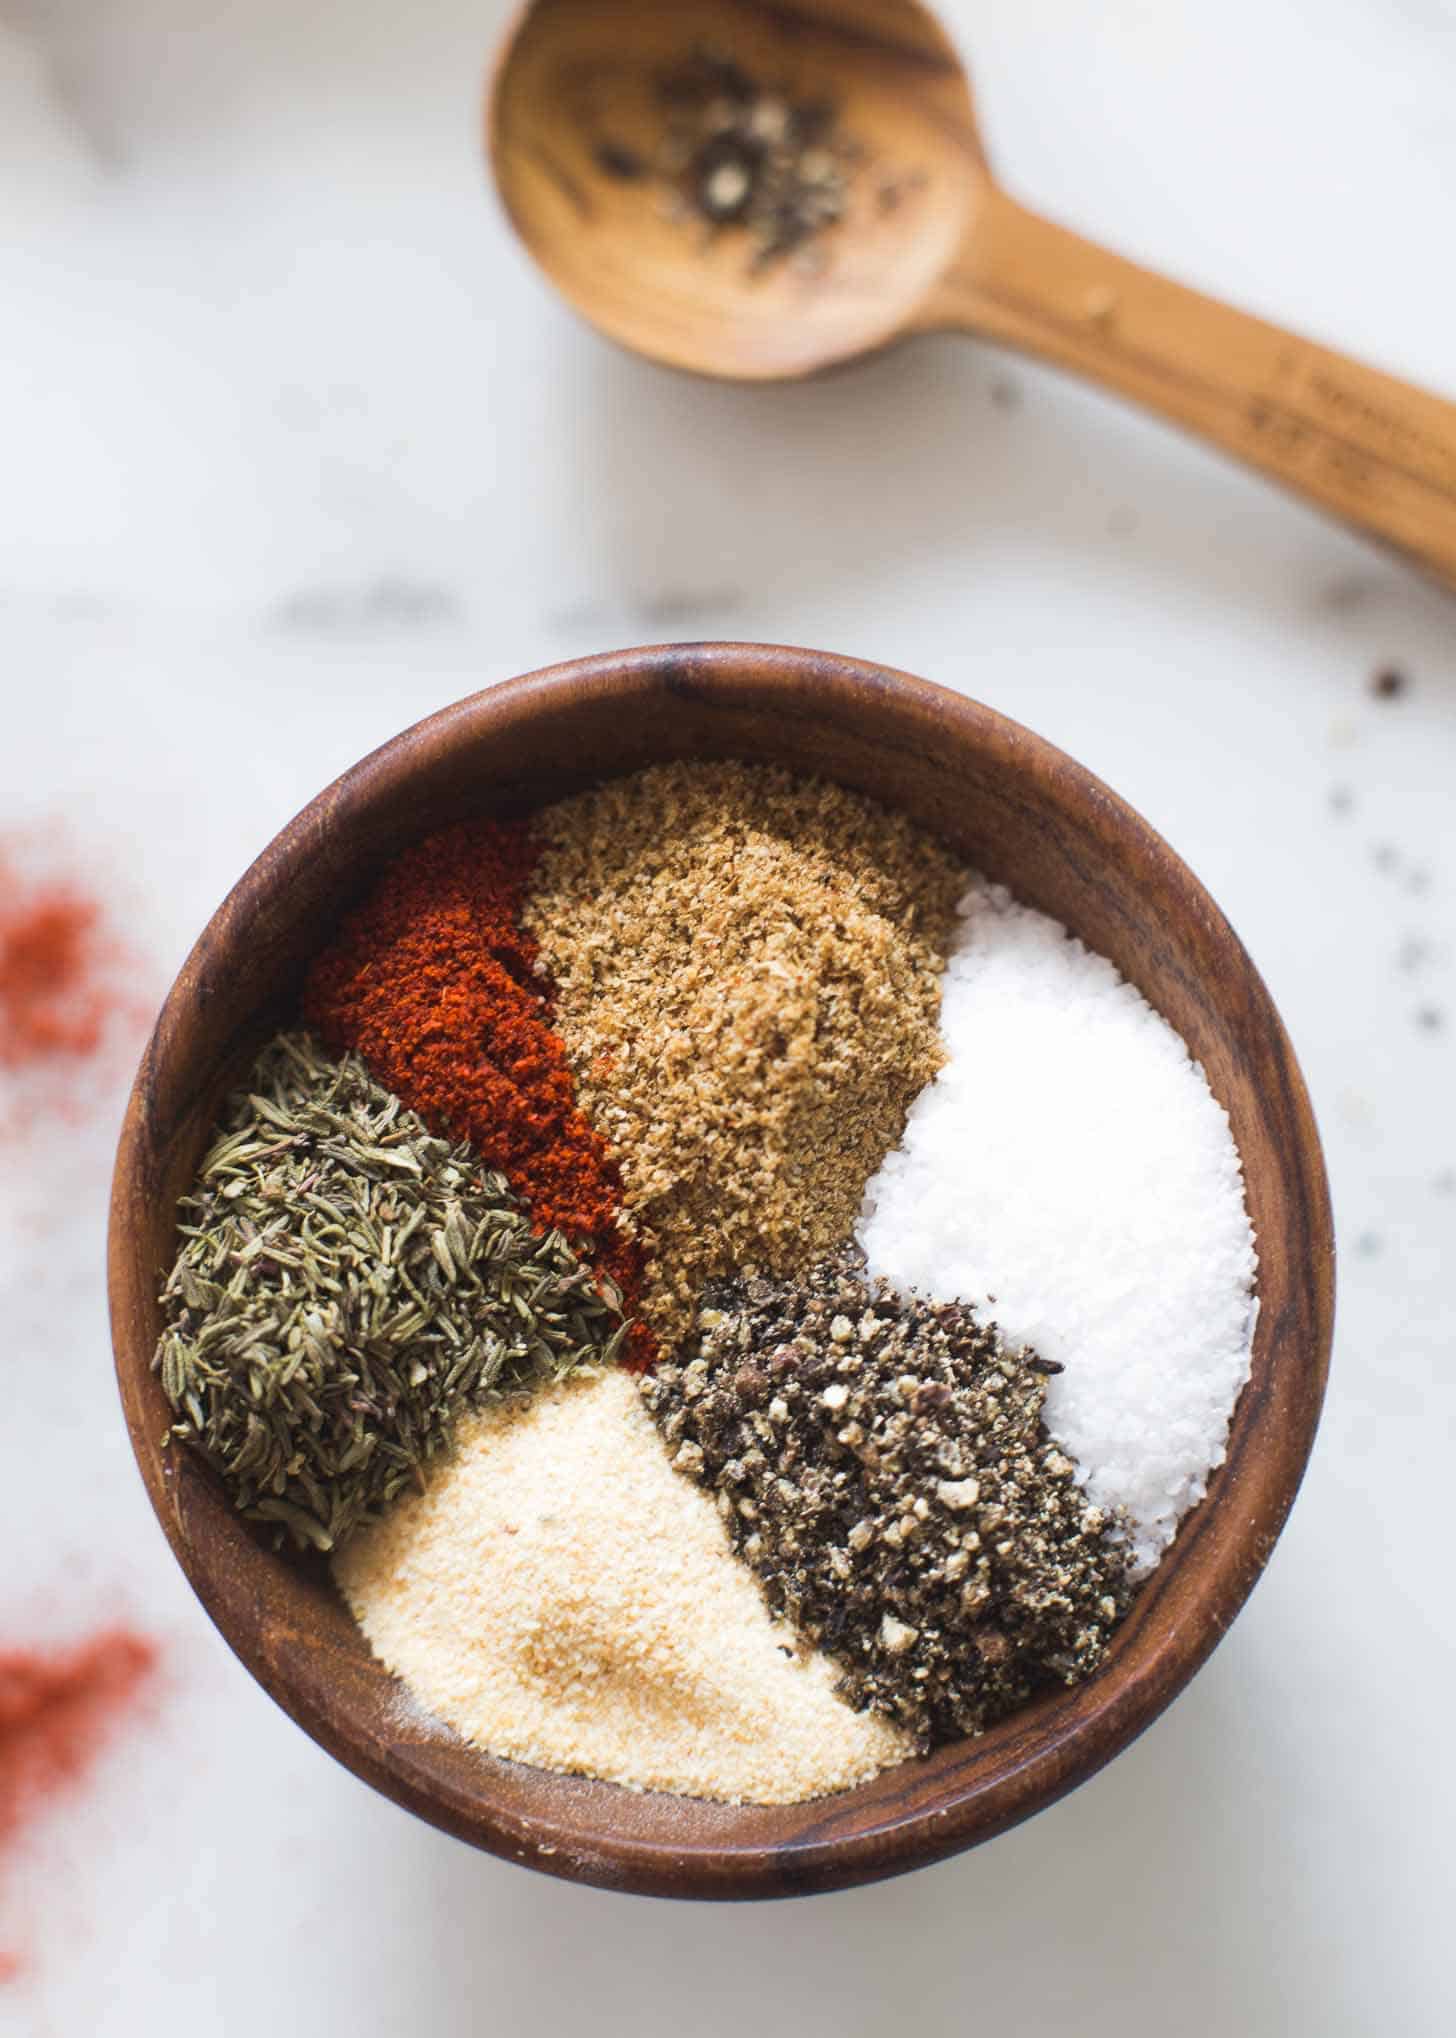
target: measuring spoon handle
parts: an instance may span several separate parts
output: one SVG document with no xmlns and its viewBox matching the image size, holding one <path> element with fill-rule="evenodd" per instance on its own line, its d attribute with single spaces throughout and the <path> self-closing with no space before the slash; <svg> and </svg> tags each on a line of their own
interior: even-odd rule
<svg viewBox="0 0 1456 2038">
<path fill-rule="evenodd" d="M 919 321 L 926 329 L 962 328 L 1035 354 L 1134 400 L 1215 445 L 1456 585 L 1456 405 L 1139 267 L 1038 216 L 993 187 L 984 195 L 963 250 Z"/>
</svg>

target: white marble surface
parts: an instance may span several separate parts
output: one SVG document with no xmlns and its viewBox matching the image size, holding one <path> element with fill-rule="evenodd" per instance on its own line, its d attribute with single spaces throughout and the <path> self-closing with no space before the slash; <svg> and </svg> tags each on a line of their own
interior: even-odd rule
<svg viewBox="0 0 1456 2038">
<path fill-rule="evenodd" d="M 245 859 L 327 778 L 402 724 L 478 684 L 568 653 L 656 637 L 729 634 L 825 644 L 889 660 L 976 693 L 1070 748 L 1140 806 L 1209 882 L 1265 970 L 1304 1060 L 1327 1141 L 1345 1257 L 1333 1391 L 1308 1483 L 1264 1583 L 1207 1671 L 1141 1743 L 1076 1796 L 980 1853 L 890 1885 L 790 1907 L 676 1909 L 559 1886 L 472 1854 L 377 1799 L 314 1748 L 238 1670 L 191 1601 L 146 1510 L 112 1399 L 99 1270 L 114 1089 L 91 1118 L 12 1145 L 2 1177 L 4 1643 L 125 1606 L 162 1636 L 167 1671 L 155 1721 L 6 1873 L 3 1935 L 30 1963 L 0 1997 L 0 2027 L 33 2038 L 297 2031 L 830 2033 L 1409 2034 L 1450 2032 L 1453 1334 L 1448 1272 L 1456 1223 L 1456 606 L 1358 542 L 1110 402 L 964 342 L 929 342 L 813 388 L 751 393 L 678 381 L 613 353 L 569 321 L 521 260 L 483 190 L 474 106 L 500 2 L 0 0 L 0 829 L 59 814 L 151 957 L 150 1000 Z M 1455 394 L 1451 195 L 1456 189 L 1456 9 L 1451 0 L 959 0 L 991 149 L 1019 195 L 1139 257 Z M 1411 675 L 1406 698 L 1376 702 L 1366 683 L 1389 660 Z"/>
</svg>

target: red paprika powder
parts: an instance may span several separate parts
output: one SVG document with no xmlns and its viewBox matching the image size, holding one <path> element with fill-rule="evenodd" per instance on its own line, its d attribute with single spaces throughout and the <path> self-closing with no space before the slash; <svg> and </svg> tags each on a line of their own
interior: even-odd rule
<svg viewBox="0 0 1456 2038">
<path fill-rule="evenodd" d="M 407 851 L 387 872 L 365 904 L 347 919 L 337 942 L 316 961 L 305 988 L 304 1016 L 333 1050 L 358 1052 L 378 1079 L 437 1130 L 469 1142 L 487 1166 L 502 1172 L 540 1229 L 557 1228 L 621 1289 L 629 1314 L 639 1301 L 643 1259 L 637 1243 L 620 1230 L 621 1180 L 606 1144 L 579 1109 L 563 1042 L 550 1026 L 550 986 L 536 971 L 538 945 L 520 924 L 520 904 L 541 850 L 526 822 L 476 822 L 445 829 Z M 638 1361 L 651 1357 L 650 1333 L 637 1326 L 630 1347 Z"/>
<path fill-rule="evenodd" d="M 0 1650 L 0 1858 L 8 1853 L 25 1821 L 79 1782 L 156 1660 L 152 1642 L 124 1628 L 104 1631 L 68 1650 L 45 1654 L 29 1650 Z M 0 1980 L 10 1977 L 19 1966 L 15 1955 L 0 1950 Z"/>
<path fill-rule="evenodd" d="M 56 1057 L 81 1057 L 94 1053 L 100 1042 L 111 1003 L 97 973 L 97 904 L 68 884 L 30 885 L 0 859 L 0 1068 L 19 1068 Z"/>
</svg>

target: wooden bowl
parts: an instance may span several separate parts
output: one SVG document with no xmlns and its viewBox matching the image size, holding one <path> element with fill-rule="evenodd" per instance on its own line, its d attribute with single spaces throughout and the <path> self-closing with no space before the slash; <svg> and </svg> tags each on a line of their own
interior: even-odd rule
<svg viewBox="0 0 1456 2038">
<path fill-rule="evenodd" d="M 245 1665 L 310 1735 L 367 1781 L 448 1831 L 502 1855 L 577 1881 L 659 1895 L 747 1898 L 823 1891 L 910 1869 L 986 1839 L 1055 1800 L 1127 1746 L 1177 1694 L 1221 1638 L 1267 1560 L 1302 1476 L 1321 1406 L 1332 1326 L 1333 1240 L 1323 1161 L 1305 1089 L 1278 1014 L 1242 946 L 1196 879 L 1143 820 L 1067 756 L 985 707 L 914 679 L 849 659 L 782 648 L 701 644 L 610 654 L 530 675 L 467 699 L 398 736 L 318 796 L 247 872 L 206 928 L 166 1002 L 136 1080 L 118 1152 L 108 1251 L 117 1374 L 133 1445 L 161 1525 L 203 1604 Z M 799 1807 L 727 1807 L 546 1774 L 481 1755 L 399 1705 L 399 1687 L 374 1660 L 323 1567 L 276 1553 L 233 1513 L 216 1481 L 186 1453 L 160 1447 L 169 1412 L 149 1367 L 160 1324 L 157 1294 L 174 1252 L 174 1212 L 227 1090 L 268 1032 L 290 1016 L 306 963 L 385 864 L 420 833 L 481 812 L 517 813 L 601 778 L 672 758 L 765 760 L 833 778 L 904 811 L 1113 960 L 1184 1037 L 1233 1121 L 1261 1258 L 1261 1301 L 1251 1379 L 1237 1407 L 1227 1459 L 1133 1608 L 1101 1673 L 1079 1688 L 1042 1699 L 982 1735 L 894 1769 L 851 1791 Z"/>
</svg>

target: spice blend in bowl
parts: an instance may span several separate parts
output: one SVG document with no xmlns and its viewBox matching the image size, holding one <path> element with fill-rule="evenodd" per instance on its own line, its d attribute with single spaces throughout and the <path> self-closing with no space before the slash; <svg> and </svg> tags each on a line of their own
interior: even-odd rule
<svg viewBox="0 0 1456 2038">
<path fill-rule="evenodd" d="M 1067 962 L 1086 953 L 997 900 L 925 832 L 858 793 L 754 764 L 678 762 L 611 782 L 514 823 L 453 827 L 420 842 L 386 873 L 310 971 L 302 1000 L 339 1062 L 303 1033 L 267 1047 L 182 1206 L 156 1366 L 178 1422 L 246 1515 L 338 1553 L 344 1591 L 376 1654 L 438 1716 L 496 1755 L 670 1792 L 796 1802 L 985 1726 L 1044 1689 L 1091 1675 L 1127 1611 L 1135 1522 L 1120 1506 L 1158 1482 L 1166 1443 L 1100 1404 L 1128 1398 L 1155 1411 L 1175 1370 L 1192 1373 L 1214 1419 L 1180 1435 L 1188 1499 L 1220 1457 L 1248 1354 L 1219 1372 L 1198 1308 L 1249 1323 L 1253 1245 L 1227 1123 L 1181 1042 L 1095 957 L 1101 1031 L 1063 990 Z M 1006 1342 L 958 1288 L 966 1210 L 1017 1201 L 1018 1148 L 983 1136 L 978 1080 L 1013 1098 L 1052 1079 L 1068 1091 L 1069 1140 L 1026 1111 L 1028 1259 L 1063 1356 Z M 1110 1253 L 1116 1354 L 1079 1386 L 1089 1435 L 1122 1448 L 1077 1454 L 1047 1425 L 1050 1374 L 1076 1377 L 1097 1273 L 1077 1256 L 1090 1202 L 1132 1256 Z M 1162 1103 L 1179 1163 L 1071 1176 L 1085 1091 L 1101 1122 Z M 1002 1031 L 989 1045 L 941 999 L 959 900 L 956 962 L 990 976 Z M 562 1371 L 638 1359 L 660 1440 L 622 1389 L 540 1390 Z M 912 1259 L 928 1296 L 869 1280 L 848 1240 L 867 1205 L 876 1250 Z M 1212 1270 L 1213 1297 L 1169 1271 L 1182 1222 Z M 1201 1106 L 1201 1142 L 1167 1108 L 1154 1074 L 1173 1069 Z M 620 1549 L 629 1507 L 652 1531 L 629 1566 Z M 1143 1333 L 1140 1286 L 1160 1297 L 1158 1340 Z"/>
<path fill-rule="evenodd" d="M 530 770 L 531 708 L 467 704 L 496 729 L 518 819 L 458 822 L 481 797 L 477 756 L 433 803 L 445 826 L 410 846 L 405 773 L 364 894 L 328 872 L 291 936 L 295 1030 L 271 1046 L 209 1140 L 203 1092 L 168 1164 L 182 1219 L 151 1358 L 172 1434 L 154 1461 L 188 1560 L 193 1521 L 220 1538 L 235 1502 L 279 1545 L 253 1544 L 269 1597 L 325 1592 L 288 1554 L 289 1539 L 328 1548 L 347 1605 L 316 1598 L 322 1678 L 280 1658 L 270 1678 L 301 1717 L 377 1781 L 473 1837 L 556 1866 L 557 1832 L 601 1832 L 613 1871 L 579 1850 L 564 1872 L 681 1887 L 652 1850 L 667 1845 L 695 1887 L 773 1887 L 795 1803 L 821 1803 L 815 1886 L 923 1859 L 1001 1824 L 1000 1721 L 1032 1751 L 1009 1800 L 1024 1811 L 1065 1783 L 1054 1737 L 1116 1716 L 1123 1739 L 1150 1701 L 1125 1679 L 1188 1580 L 1290 1496 L 1289 1460 L 1262 1501 L 1248 1410 L 1264 1396 L 1251 1215 L 1288 1232 L 1266 1180 L 1273 1148 L 1185 971 L 1170 979 L 1190 1040 L 1061 925 L 1000 892 L 1004 778 L 1027 772 L 1025 735 L 910 683 L 817 661 L 823 740 L 766 738 L 756 704 L 777 688 L 714 652 L 686 654 L 694 685 L 656 695 L 662 660 L 603 662 L 545 692 L 598 746 L 603 782 L 577 792 Z M 1033 903 L 1068 906 L 1110 808 L 1049 752 L 1083 841 L 1058 881 L 1055 826 L 1025 836 Z M 932 722 L 957 743 L 986 826 L 954 820 L 923 739 Z M 680 755 L 653 767 L 606 706 L 657 697 Z M 1134 1127 L 1163 1126 L 1161 1193 L 1140 1129 L 1129 1163 L 1096 1168 L 1099 1106 Z M 1191 1052 L 1211 1045 L 1267 1175 L 1245 1183 L 1233 1126 Z M 864 1824 L 881 1776 L 897 1802 L 926 1805 L 892 1843 Z M 1153 1654 L 1185 1678 L 1215 1636 L 1180 1622 Z M 370 1754 L 331 1714 L 337 1690 L 382 1712 Z M 1141 859 L 1161 929 L 1186 873 Z M 1093 1236 L 1127 1241 L 1100 1284 L 1077 1240 L 1094 1210 Z M 1037 1083 L 1053 1067 L 1067 1108 L 1064 1154 Z M 1222 1529 L 1217 1497 L 1232 1483 L 1253 1505 Z M 1229 1612 L 1254 1575 L 1212 1568 Z M 716 719 L 730 762 L 690 754 Z M 280 1104 L 279 1067 L 314 1087 Z M 214 1583 L 230 1632 L 247 1619 Z M 1124 857 L 1142 824 L 1116 814 Z M 384 797 L 374 760 L 360 811 Z M 1289 1296 L 1288 1260 L 1260 1277 Z"/>
</svg>

